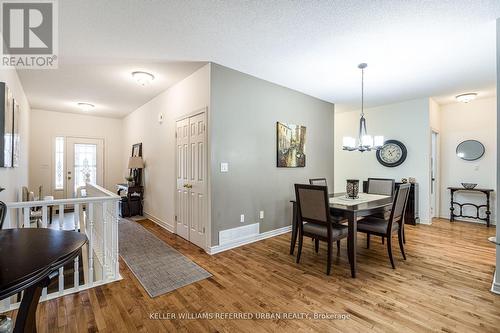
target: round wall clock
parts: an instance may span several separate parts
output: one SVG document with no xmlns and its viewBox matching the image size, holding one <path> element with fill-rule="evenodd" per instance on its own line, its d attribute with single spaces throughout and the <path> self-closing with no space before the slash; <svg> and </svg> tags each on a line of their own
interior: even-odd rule
<svg viewBox="0 0 500 333">
<path fill-rule="evenodd" d="M 405 160 L 407 156 L 407 150 L 405 146 L 402 142 L 395 140 L 386 140 L 384 145 L 381 149 L 377 150 L 376 155 L 378 162 L 387 167 L 395 167 L 401 165 Z"/>
</svg>

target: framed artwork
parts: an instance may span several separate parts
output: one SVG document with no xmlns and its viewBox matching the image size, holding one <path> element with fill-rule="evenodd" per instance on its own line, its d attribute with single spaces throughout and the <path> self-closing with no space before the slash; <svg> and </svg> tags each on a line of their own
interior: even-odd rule
<svg viewBox="0 0 500 333">
<path fill-rule="evenodd" d="M 4 82 L 0 82 L 0 167 L 6 167 L 4 168 L 12 167 L 13 145 L 13 125 L 14 118 L 13 111 L 13 98 L 9 88 Z"/>
<path fill-rule="evenodd" d="M 306 126 L 277 122 L 277 167 L 292 168 L 301 167 L 305 167 L 306 163 L 305 145 L 306 139 Z"/>
<path fill-rule="evenodd" d="M 137 157 L 142 157 L 142 143 L 137 143 L 132 146 L 132 155 L 130 156 Z M 142 184 L 142 169 L 138 169 L 137 172 L 137 182 L 139 185 Z M 130 173 L 130 177 L 133 177 L 133 171 L 131 168 Z"/>
<path fill-rule="evenodd" d="M 130 156 L 137 157 L 142 157 L 142 143 L 137 143 L 132 146 L 132 155 Z"/>
<path fill-rule="evenodd" d="M 15 167 L 19 167 L 20 153 L 20 132 L 19 128 L 20 118 L 20 114 L 21 112 L 19 104 L 17 104 L 14 99 L 13 108 L 13 139 L 12 162 L 12 166 Z"/>
</svg>

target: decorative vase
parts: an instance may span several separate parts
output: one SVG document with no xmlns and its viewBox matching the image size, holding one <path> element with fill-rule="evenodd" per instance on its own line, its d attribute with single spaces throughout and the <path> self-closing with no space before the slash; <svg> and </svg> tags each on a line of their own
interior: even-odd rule
<svg viewBox="0 0 500 333">
<path fill-rule="evenodd" d="M 355 199 L 358 198 L 359 190 L 359 180 L 355 179 L 349 179 L 347 180 L 346 189 L 347 197 L 351 199 Z"/>
</svg>

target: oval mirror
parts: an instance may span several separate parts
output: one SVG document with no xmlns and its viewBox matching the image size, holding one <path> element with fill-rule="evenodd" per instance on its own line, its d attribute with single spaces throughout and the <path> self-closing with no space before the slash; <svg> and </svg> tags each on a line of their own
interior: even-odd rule
<svg viewBox="0 0 500 333">
<path fill-rule="evenodd" d="M 462 142 L 457 146 L 456 151 L 457 156 L 463 160 L 472 161 L 476 160 L 482 157 L 485 153 L 485 149 L 484 145 L 480 142 L 476 140 L 467 140 Z"/>
</svg>

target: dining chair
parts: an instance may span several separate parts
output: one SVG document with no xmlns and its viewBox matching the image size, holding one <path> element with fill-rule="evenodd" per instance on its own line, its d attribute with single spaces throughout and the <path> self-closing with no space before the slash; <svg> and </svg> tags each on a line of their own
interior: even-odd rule
<svg viewBox="0 0 500 333">
<path fill-rule="evenodd" d="M 348 222 L 349 221 L 345 218 L 343 214 L 333 214 L 331 215 L 333 223 L 343 224 Z M 326 178 L 311 178 L 313 179 L 309 179 L 309 181 L 310 185 L 314 185 L 323 186 L 327 187 L 327 182 Z M 340 251 L 340 241 L 338 244 L 338 251 Z M 316 243 L 316 248 L 318 248 L 319 244 L 317 240 Z"/>
<path fill-rule="evenodd" d="M 314 185 L 327 186 L 327 182 L 326 178 L 313 178 L 308 180 L 310 185 Z"/>
<path fill-rule="evenodd" d="M 299 226 L 299 239 L 296 263 L 300 262 L 303 240 L 304 236 L 313 238 L 319 242 L 320 240 L 327 242 L 327 269 L 326 274 L 329 275 L 331 271 L 332 259 L 332 246 L 334 241 L 338 242 L 342 239 L 347 237 L 348 233 L 348 227 L 344 225 L 333 223 L 330 213 L 329 200 L 328 192 L 326 186 L 299 184 L 295 184 L 295 188 Z"/>
<path fill-rule="evenodd" d="M 396 191 L 394 198 L 390 215 L 388 219 L 386 219 L 370 216 L 358 222 L 357 227 L 357 232 L 362 232 L 367 234 L 367 247 L 369 249 L 370 235 L 375 235 L 385 237 L 387 238 L 387 249 L 389 258 L 393 269 L 395 268 L 392 251 L 392 234 L 397 232 L 401 252 L 405 261 L 406 257 L 404 250 L 403 238 L 404 226 L 404 214 L 408 200 L 410 189 L 410 184 L 401 184 Z"/>
<path fill-rule="evenodd" d="M 368 178 L 367 185 L 367 193 L 374 194 L 393 196 L 395 191 L 395 180 L 393 179 L 379 178 Z"/>
<path fill-rule="evenodd" d="M 37 228 L 41 225 L 42 221 L 42 211 L 41 207 L 33 207 L 29 209 L 29 219 L 30 223 L 36 223 Z M 22 186 L 22 201 L 24 202 L 31 201 L 35 201 L 35 196 L 33 192 L 29 190 L 26 186 Z M 40 186 L 39 191 L 41 191 L 41 187 Z"/>
<path fill-rule="evenodd" d="M 3 226 L 6 216 L 7 212 L 7 208 L 6 204 L 2 201 L 0 201 L 0 230 L 2 230 Z"/>
<path fill-rule="evenodd" d="M 370 194 L 393 196 L 395 191 L 395 179 L 379 178 L 368 178 L 367 183 L 367 193 Z M 386 208 L 384 212 L 377 213 L 372 216 L 380 218 L 386 219 L 390 216 L 390 207 Z M 384 244 L 384 237 L 382 237 L 382 244 Z"/>
</svg>

